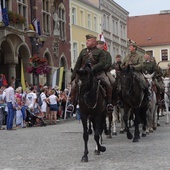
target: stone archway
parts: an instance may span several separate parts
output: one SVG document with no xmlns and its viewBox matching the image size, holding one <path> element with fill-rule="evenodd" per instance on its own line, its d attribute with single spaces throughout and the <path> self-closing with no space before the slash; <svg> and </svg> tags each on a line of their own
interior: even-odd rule
<svg viewBox="0 0 170 170">
<path fill-rule="evenodd" d="M 15 77 L 17 79 L 18 83 L 18 85 L 20 85 L 21 73 L 21 59 L 22 59 L 24 64 L 24 68 L 26 68 L 26 63 L 28 63 L 28 59 L 30 55 L 29 53 L 29 49 L 20 36 L 15 34 L 8 34 L 4 40 L 1 44 L 1 48 L 0 59 L 1 57 L 0 66 L 0 73 L 5 74 L 7 78 L 8 83 L 9 82 L 11 81 L 11 77 Z M 30 77 L 30 75 L 27 75 L 26 70 L 24 70 L 26 77 Z"/>
</svg>

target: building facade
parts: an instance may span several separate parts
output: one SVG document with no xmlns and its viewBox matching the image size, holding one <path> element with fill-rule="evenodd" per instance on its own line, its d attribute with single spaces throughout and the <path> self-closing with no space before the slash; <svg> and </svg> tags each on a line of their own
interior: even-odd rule
<svg viewBox="0 0 170 170">
<path fill-rule="evenodd" d="M 99 35 L 101 32 L 101 22 L 102 12 L 99 8 L 89 1 L 85 0 L 70 0 L 70 24 L 71 44 L 71 64 L 73 69 L 74 67 L 78 56 L 81 50 L 86 47 L 86 37 L 84 37 L 88 34 L 91 34 L 97 37 L 99 37 Z"/>
<path fill-rule="evenodd" d="M 1 0 L 1 6 L 3 10 L 6 9 L 7 13 L 1 22 L 0 29 L 0 73 L 5 74 L 9 82 L 12 76 L 19 80 L 21 79 L 21 62 L 23 62 L 25 79 L 28 83 L 33 83 L 33 79 L 32 74 L 27 73 L 26 69 L 29 61 L 29 58 L 36 53 L 38 56 L 43 57 L 47 59 L 49 64 L 52 69 L 48 75 L 39 76 L 39 80 L 40 84 L 52 85 L 53 73 L 60 67 L 64 67 L 64 76 L 62 82 L 63 86 L 67 86 L 67 73 L 70 68 L 71 61 L 70 60 L 70 50 L 65 50 L 70 48 L 70 42 L 69 19 L 69 2 L 62 0 L 10 0 Z M 36 37 L 34 37 L 34 43 L 30 41 L 30 39 L 27 34 L 29 29 L 34 29 L 36 33 Z M 46 43 L 39 41 L 42 35 L 47 37 Z M 25 20 L 16 19 L 16 16 L 24 17 Z M 33 24 L 35 26 L 32 28 Z"/>
<path fill-rule="evenodd" d="M 170 61 L 170 27 L 169 23 L 170 19 L 170 11 L 164 10 L 166 11 L 160 11 L 160 13 L 158 14 L 145 15 L 130 17 L 128 19 L 128 38 L 133 40 L 142 48 L 149 54 L 154 57 L 159 64 L 164 70 L 167 66 L 167 65 Z"/>
</svg>

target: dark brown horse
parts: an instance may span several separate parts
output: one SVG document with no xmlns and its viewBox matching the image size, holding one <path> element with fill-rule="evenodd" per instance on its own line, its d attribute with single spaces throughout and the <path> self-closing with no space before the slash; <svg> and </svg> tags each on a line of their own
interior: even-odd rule
<svg viewBox="0 0 170 170">
<path fill-rule="evenodd" d="M 100 144 L 100 137 L 102 133 L 103 129 L 103 125 L 105 121 L 106 105 L 104 92 L 100 84 L 100 80 L 97 80 L 92 71 L 90 65 L 86 65 L 76 72 L 79 76 L 80 85 L 79 86 L 79 102 L 81 117 L 82 122 L 83 126 L 83 130 L 84 148 L 84 154 L 81 161 L 84 162 L 88 162 L 88 142 L 89 136 L 87 124 L 88 119 L 90 118 L 90 120 L 93 124 L 94 134 L 94 138 L 96 142 L 96 147 L 95 154 L 100 154 L 100 152 L 105 152 L 106 148 Z"/>
<path fill-rule="evenodd" d="M 121 70 L 121 78 L 120 80 L 121 84 L 121 88 L 124 105 L 124 114 L 123 118 L 125 123 L 125 128 L 127 133 L 127 137 L 128 139 L 132 139 L 133 137 L 133 142 L 138 142 L 139 137 L 140 139 L 139 124 L 142 123 L 143 125 L 143 132 L 142 136 L 146 136 L 146 114 L 148 107 L 147 96 L 145 96 L 145 94 L 139 83 L 139 80 L 135 77 L 133 69 L 132 71 L 129 66 Z M 130 131 L 128 124 L 129 113 L 133 113 L 135 117 L 134 124 L 135 128 L 134 137 Z"/>
</svg>

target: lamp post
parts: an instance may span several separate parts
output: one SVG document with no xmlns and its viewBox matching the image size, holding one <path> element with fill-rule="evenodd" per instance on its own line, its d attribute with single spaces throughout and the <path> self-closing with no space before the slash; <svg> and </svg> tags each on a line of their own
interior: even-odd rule
<svg viewBox="0 0 170 170">
<path fill-rule="evenodd" d="M 39 50 L 43 47 L 45 42 L 46 42 L 47 38 L 47 37 L 46 35 L 42 35 L 40 36 L 33 30 L 28 30 L 26 33 L 30 40 L 32 48 L 31 46 L 31 51 L 32 57 L 35 53 L 37 55 L 39 54 Z M 35 85 L 35 75 L 37 78 L 37 85 L 39 91 L 39 76 L 37 73 L 36 76 L 33 72 L 33 85 Z"/>
</svg>

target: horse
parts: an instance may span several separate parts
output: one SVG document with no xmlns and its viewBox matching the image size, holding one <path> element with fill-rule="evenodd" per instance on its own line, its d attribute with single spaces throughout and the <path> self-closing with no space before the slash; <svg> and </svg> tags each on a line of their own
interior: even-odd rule
<svg viewBox="0 0 170 170">
<path fill-rule="evenodd" d="M 143 129 L 142 137 L 145 137 L 146 135 L 146 127 L 147 123 L 146 118 L 146 114 L 148 107 L 147 97 L 144 92 L 144 91 L 140 85 L 138 79 L 134 73 L 134 70 L 131 69 L 129 65 L 126 67 L 122 68 L 121 73 L 120 79 L 122 98 L 123 96 L 124 110 L 124 114 L 123 118 L 125 123 L 125 129 L 127 134 L 127 138 L 130 139 L 132 139 L 133 137 L 133 142 L 138 142 L 140 137 L 139 126 L 140 123 L 144 124 L 143 125 L 142 129 Z M 134 132 L 134 138 L 130 131 L 128 124 L 129 113 L 132 113 L 135 115 L 134 122 L 135 131 Z"/>
<path fill-rule="evenodd" d="M 82 157 L 81 161 L 84 162 L 88 162 L 88 142 L 89 136 L 87 122 L 90 116 L 90 120 L 93 124 L 94 134 L 94 138 L 96 142 L 96 145 L 95 154 L 99 156 L 100 152 L 104 152 L 106 151 L 106 147 L 101 145 L 100 142 L 100 137 L 102 133 L 106 115 L 105 116 L 106 110 L 105 92 L 101 84 L 100 80 L 97 80 L 96 75 L 95 77 L 91 68 L 90 64 L 86 64 L 86 65 L 82 67 L 76 72 L 79 78 L 79 92 L 78 97 L 82 123 L 83 127 L 84 150 L 84 154 Z"/>
<path fill-rule="evenodd" d="M 147 80 L 149 84 L 149 90 L 151 94 L 150 97 L 151 95 L 151 99 L 149 103 L 148 118 L 147 133 L 152 132 L 154 131 L 152 130 L 156 130 L 157 126 L 157 105 L 156 90 L 156 86 L 153 81 L 153 78 L 155 73 L 149 74 L 147 74 L 143 73 L 144 76 Z"/>
<path fill-rule="evenodd" d="M 170 97 L 170 78 L 169 77 L 165 77 L 164 79 L 163 77 L 164 87 L 165 88 L 164 95 L 164 99 L 166 111 L 166 124 L 169 124 L 169 111 Z"/>
</svg>

